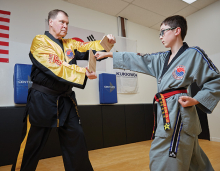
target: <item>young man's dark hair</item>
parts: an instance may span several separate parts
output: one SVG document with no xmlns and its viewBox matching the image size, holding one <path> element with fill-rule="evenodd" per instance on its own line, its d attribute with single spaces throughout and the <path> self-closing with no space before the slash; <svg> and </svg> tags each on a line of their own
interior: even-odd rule
<svg viewBox="0 0 220 171">
<path fill-rule="evenodd" d="M 173 15 L 175 16 L 171 16 L 167 18 L 162 22 L 160 26 L 164 25 L 162 24 L 167 25 L 173 28 L 178 27 L 182 28 L 181 29 L 181 37 L 183 41 L 187 33 L 187 23 L 186 19 L 182 16 L 178 15 Z"/>
<path fill-rule="evenodd" d="M 49 25 L 49 20 L 52 19 L 56 18 L 56 16 L 57 16 L 59 12 L 61 12 L 67 16 L 68 18 L 68 15 L 65 11 L 57 9 L 55 9 L 53 10 L 48 13 L 48 23 Z"/>
</svg>

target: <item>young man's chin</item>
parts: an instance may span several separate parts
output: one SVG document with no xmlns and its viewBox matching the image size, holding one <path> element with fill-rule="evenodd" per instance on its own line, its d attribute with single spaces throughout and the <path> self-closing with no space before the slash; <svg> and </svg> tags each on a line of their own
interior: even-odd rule
<svg viewBox="0 0 220 171">
<path fill-rule="evenodd" d="M 165 48 L 169 48 L 170 46 L 167 44 L 163 44 Z"/>
<path fill-rule="evenodd" d="M 166 44 L 163 44 L 165 48 L 168 48 Z"/>
</svg>

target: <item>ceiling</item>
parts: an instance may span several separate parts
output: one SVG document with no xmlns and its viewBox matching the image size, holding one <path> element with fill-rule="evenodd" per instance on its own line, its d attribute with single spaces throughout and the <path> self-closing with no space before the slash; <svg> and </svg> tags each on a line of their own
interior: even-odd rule
<svg viewBox="0 0 220 171">
<path fill-rule="evenodd" d="M 120 16 L 125 18 L 132 22 L 148 27 L 154 29 L 159 30 L 160 24 L 165 18 L 174 15 L 181 15 L 186 17 L 207 6 L 219 0 L 198 0 L 192 4 L 188 4 L 180 0 L 62 0 L 79 6 L 80 6 L 101 12 L 109 15 L 116 16 L 114 17 Z"/>
</svg>

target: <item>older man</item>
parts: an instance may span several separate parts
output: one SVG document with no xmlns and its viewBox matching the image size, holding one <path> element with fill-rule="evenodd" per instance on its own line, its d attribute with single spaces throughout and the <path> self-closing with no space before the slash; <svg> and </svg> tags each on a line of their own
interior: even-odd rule
<svg viewBox="0 0 220 171">
<path fill-rule="evenodd" d="M 88 54 L 87 52 L 90 48 L 97 51 L 102 51 L 104 50 L 99 41 L 83 43 L 70 39 L 62 39 L 67 35 L 69 21 L 67 13 L 61 10 L 56 9 L 49 12 L 48 18 L 49 32 L 47 32 L 43 35 L 37 35 L 34 39 L 32 43 L 29 56 L 33 64 L 31 75 L 33 86 L 29 91 L 24 118 L 27 124 L 22 139 L 21 145 L 15 162 L 12 167 L 12 171 L 34 171 L 36 168 L 42 151 L 46 143 L 52 127 L 57 127 L 65 169 L 67 171 L 92 171 L 93 169 L 89 160 L 86 144 L 83 131 L 81 127 L 77 107 L 77 103 L 75 98 L 75 94 L 72 90 L 72 87 L 84 88 L 86 83 L 87 78 L 92 79 L 97 78 L 96 73 L 87 71 L 87 68 L 83 68 L 76 65 L 76 60 L 84 59 L 84 60 L 88 59 Z M 114 36 L 108 34 L 109 42 L 114 44 L 115 40 Z"/>
</svg>

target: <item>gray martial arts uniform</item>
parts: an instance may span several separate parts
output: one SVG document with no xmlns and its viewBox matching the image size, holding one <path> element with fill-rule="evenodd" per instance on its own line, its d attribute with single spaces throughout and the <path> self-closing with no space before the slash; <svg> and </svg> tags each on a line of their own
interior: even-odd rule
<svg viewBox="0 0 220 171">
<path fill-rule="evenodd" d="M 168 66 L 168 61 L 171 54 L 171 51 L 142 55 L 134 53 L 125 52 L 113 53 L 113 68 L 126 69 L 150 75 L 156 78 L 158 83 L 158 93 L 166 90 L 182 88 L 188 88 L 194 81 L 201 89 L 193 98 L 199 101 L 198 107 L 207 113 L 211 113 L 220 99 L 220 75 L 218 70 L 207 56 L 204 51 L 197 47 L 189 47 L 185 42 Z M 179 96 L 189 96 L 189 93 L 179 93 L 181 94 L 176 94 L 166 99 L 169 115 L 171 127 L 171 130 L 164 130 L 163 118 L 159 103 L 157 106 L 157 127 L 154 140 L 151 145 L 150 156 L 150 170 L 155 171 L 212 171 L 213 169 L 209 160 L 198 144 L 198 136 L 201 132 L 201 126 L 195 106 L 187 107 L 183 108 L 178 102 Z"/>
</svg>

